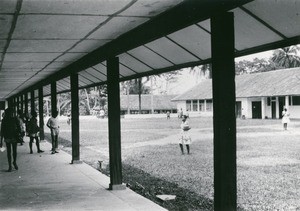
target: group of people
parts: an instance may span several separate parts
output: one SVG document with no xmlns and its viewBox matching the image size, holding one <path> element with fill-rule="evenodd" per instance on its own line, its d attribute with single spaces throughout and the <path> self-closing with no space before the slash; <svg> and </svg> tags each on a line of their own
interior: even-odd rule
<svg viewBox="0 0 300 211">
<path fill-rule="evenodd" d="M 29 144 L 30 154 L 33 154 L 33 144 L 35 140 L 37 149 L 37 153 L 43 153 L 44 151 L 40 149 L 40 142 L 39 137 L 40 127 L 38 126 L 37 115 L 37 111 L 31 111 L 31 117 L 28 115 L 23 115 L 22 111 L 18 111 L 16 116 L 11 108 L 7 108 L 4 113 L 1 125 L 1 131 L 0 148 L 4 147 L 3 146 L 3 139 L 6 145 L 8 164 L 8 172 L 12 172 L 12 164 L 16 170 L 18 170 L 17 159 L 17 146 L 19 142 L 23 146 L 25 135 L 29 137 Z M 59 129 L 57 117 L 59 113 L 56 111 L 52 113 L 52 117 L 48 119 L 47 126 L 50 128 L 52 141 L 52 145 L 51 154 L 58 153 L 58 139 Z"/>
</svg>

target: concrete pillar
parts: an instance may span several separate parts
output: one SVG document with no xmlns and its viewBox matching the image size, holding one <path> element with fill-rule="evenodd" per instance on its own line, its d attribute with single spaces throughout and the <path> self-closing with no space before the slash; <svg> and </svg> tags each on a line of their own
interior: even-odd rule
<svg viewBox="0 0 300 211">
<path fill-rule="evenodd" d="M 31 106 L 31 112 L 35 111 L 36 110 L 35 107 L 35 94 L 33 89 L 31 92 L 31 100 L 30 98 Z"/>
<path fill-rule="evenodd" d="M 261 97 L 261 107 L 262 119 L 265 119 L 266 114 L 265 110 L 266 112 L 266 97 Z"/>
<path fill-rule="evenodd" d="M 276 97 L 276 117 L 277 119 L 280 118 L 279 109 L 279 99 L 280 98 Z"/>
<path fill-rule="evenodd" d="M 213 15 L 211 19 L 211 34 L 212 56 L 212 72 L 213 94 L 213 117 L 214 139 L 214 210 L 236 210 L 237 208 L 236 166 L 236 128 L 235 105 L 235 74 L 234 51 L 234 14 L 231 12 L 222 12 Z"/>
<path fill-rule="evenodd" d="M 19 97 L 21 97 L 21 103 L 20 108 L 23 114 L 24 112 L 24 95 L 23 94 Z"/>
<path fill-rule="evenodd" d="M 120 112 L 120 106 L 119 83 L 119 59 L 116 57 L 107 60 L 107 80 L 108 102 L 108 115 L 109 137 L 109 149 L 110 171 L 110 181 L 109 188 L 112 190 L 125 189 L 125 187 L 122 183 L 122 173 L 121 150 L 121 135 Z"/>
<path fill-rule="evenodd" d="M 285 96 L 285 106 L 289 112 L 289 96 Z"/>
<path fill-rule="evenodd" d="M 57 92 L 56 83 L 55 81 L 51 83 L 51 113 L 53 113 L 53 111 L 57 111 Z"/>
<path fill-rule="evenodd" d="M 20 109 L 20 96 L 17 96 L 16 101 L 17 99 L 17 104 L 16 109 L 17 107 L 17 113 Z"/>
<path fill-rule="evenodd" d="M 25 114 L 28 114 L 28 93 L 27 92 L 23 95 L 25 95 L 24 103 L 25 107 Z"/>
<path fill-rule="evenodd" d="M 80 158 L 80 134 L 79 129 L 80 131 L 79 122 L 79 103 L 78 84 L 78 75 L 79 74 L 75 73 L 71 75 L 70 83 L 71 81 L 71 118 L 72 138 L 72 159 L 71 163 L 73 164 L 77 163 L 81 163 Z"/>
<path fill-rule="evenodd" d="M 39 136 L 40 134 L 40 140 L 44 140 L 44 114 L 43 107 L 44 109 L 43 94 L 43 87 L 40 87 L 38 90 L 38 97 L 39 113 L 39 121 L 40 131 Z"/>
</svg>

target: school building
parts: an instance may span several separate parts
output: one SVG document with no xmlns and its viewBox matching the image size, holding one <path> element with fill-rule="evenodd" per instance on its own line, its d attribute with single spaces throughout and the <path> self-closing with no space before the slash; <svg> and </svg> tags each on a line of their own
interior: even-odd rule
<svg viewBox="0 0 300 211">
<path fill-rule="evenodd" d="M 176 95 L 156 95 L 145 94 L 141 95 L 141 114 L 151 114 L 153 108 L 153 113 L 156 114 L 165 113 L 168 111 L 171 113 L 175 113 L 177 112 L 176 108 L 176 103 L 171 101 L 175 96 Z M 135 95 L 131 94 L 133 95 L 120 95 L 121 114 L 138 114 L 139 112 L 139 95 Z"/>
<path fill-rule="evenodd" d="M 291 118 L 300 118 L 300 68 L 291 68 L 259 73 L 239 75 L 235 77 L 236 91 L 236 117 L 241 118 L 251 118 L 256 119 L 273 118 L 271 119 L 281 118 L 281 114 L 285 105 L 291 115 Z M 212 84 L 212 80 L 208 79 L 203 81 L 186 92 L 172 99 L 172 101 L 177 103 L 177 109 L 183 109 L 183 111 L 188 111 L 190 115 L 202 115 L 213 116 Z"/>
</svg>

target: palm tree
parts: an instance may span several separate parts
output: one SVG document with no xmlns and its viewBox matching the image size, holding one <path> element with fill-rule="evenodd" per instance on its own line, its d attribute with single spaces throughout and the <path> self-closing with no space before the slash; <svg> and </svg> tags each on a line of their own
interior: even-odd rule
<svg viewBox="0 0 300 211">
<path fill-rule="evenodd" d="M 282 68 L 286 68 L 299 67 L 300 65 L 300 58 L 298 54 L 299 54 L 300 50 L 300 45 L 295 45 L 293 46 L 282 48 L 275 50 L 271 59 L 271 61 L 275 63 L 276 67 L 280 69 Z"/>
</svg>

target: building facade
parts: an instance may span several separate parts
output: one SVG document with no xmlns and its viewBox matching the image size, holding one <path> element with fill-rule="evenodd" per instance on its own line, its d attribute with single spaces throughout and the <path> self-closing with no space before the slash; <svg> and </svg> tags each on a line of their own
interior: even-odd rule
<svg viewBox="0 0 300 211">
<path fill-rule="evenodd" d="M 266 119 L 264 118 L 276 119 L 280 118 L 284 107 L 286 107 L 291 115 L 291 118 L 300 118 L 300 68 L 292 68 L 290 69 L 285 69 L 261 73 L 240 75 L 235 77 L 236 85 L 236 117 L 241 118 Z M 177 108 L 189 113 L 189 115 L 194 115 L 213 116 L 212 85 L 211 80 L 209 79 L 204 81 L 182 94 L 172 99 L 172 101 L 177 103 Z"/>
</svg>

